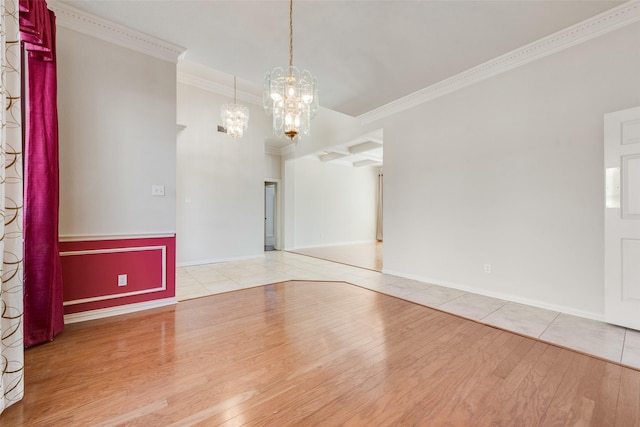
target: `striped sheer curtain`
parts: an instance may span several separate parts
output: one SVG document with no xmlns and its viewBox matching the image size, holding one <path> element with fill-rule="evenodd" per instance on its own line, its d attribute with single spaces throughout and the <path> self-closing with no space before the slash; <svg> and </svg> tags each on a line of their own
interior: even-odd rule
<svg viewBox="0 0 640 427">
<path fill-rule="evenodd" d="M 0 325 L 0 411 L 22 399 L 24 388 L 23 378 L 24 368 L 23 331 L 23 272 L 22 215 L 23 201 L 21 112 L 20 99 L 21 90 L 20 75 L 20 53 L 18 11 L 18 0 L 0 0 L 1 24 L 0 34 L 1 70 L 1 123 L 0 160 L 4 165 L 0 172 L 0 256 L 1 260 Z"/>
</svg>

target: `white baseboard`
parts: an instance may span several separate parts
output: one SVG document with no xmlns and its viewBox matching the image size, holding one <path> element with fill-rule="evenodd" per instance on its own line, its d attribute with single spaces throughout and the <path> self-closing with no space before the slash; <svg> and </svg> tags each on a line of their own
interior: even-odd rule
<svg viewBox="0 0 640 427">
<path fill-rule="evenodd" d="M 495 298 L 539 308 L 554 311 L 603 322 L 605 321 L 604 314 L 600 314 L 596 313 L 579 310 L 571 307 L 553 304 L 512 295 L 499 292 L 490 291 L 468 285 L 448 282 L 423 276 L 409 274 L 383 268 L 382 273 L 419 281 L 424 283 L 447 287 L 467 292 Z"/>
<path fill-rule="evenodd" d="M 103 318 L 145 310 L 155 308 L 176 304 L 177 302 L 176 297 L 168 298 L 130 304 L 114 307 L 99 309 L 83 312 L 69 314 L 64 316 L 64 323 L 68 324 Z"/>
<path fill-rule="evenodd" d="M 200 260 L 185 261 L 181 261 L 177 263 L 177 267 L 195 266 L 198 265 L 218 263 L 225 262 L 245 260 L 251 259 L 264 258 L 264 252 L 259 254 L 245 256 L 216 258 Z"/>
</svg>

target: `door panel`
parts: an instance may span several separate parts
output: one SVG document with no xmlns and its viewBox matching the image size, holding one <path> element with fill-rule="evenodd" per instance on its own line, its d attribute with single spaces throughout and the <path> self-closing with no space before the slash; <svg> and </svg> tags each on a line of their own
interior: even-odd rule
<svg viewBox="0 0 640 427">
<path fill-rule="evenodd" d="M 622 239 L 622 296 L 623 300 L 633 300 L 640 301 L 640 240 L 636 239 Z"/>
<path fill-rule="evenodd" d="M 628 120 L 621 123 L 622 144 L 627 144 L 640 143 L 640 119 L 636 119 L 634 120 Z"/>
<path fill-rule="evenodd" d="M 640 154 L 632 155 L 623 156 L 622 161 L 622 175 L 624 179 L 622 186 L 622 195 L 623 217 L 626 218 L 632 218 L 630 217 L 640 218 Z"/>
<path fill-rule="evenodd" d="M 640 107 L 605 115 L 604 129 L 605 173 L 606 200 L 605 207 L 605 321 L 640 330 Z"/>
</svg>

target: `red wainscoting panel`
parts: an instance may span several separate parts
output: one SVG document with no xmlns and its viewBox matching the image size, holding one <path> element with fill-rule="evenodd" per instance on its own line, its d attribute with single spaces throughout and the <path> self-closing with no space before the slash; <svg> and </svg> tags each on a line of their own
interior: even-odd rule
<svg viewBox="0 0 640 427">
<path fill-rule="evenodd" d="M 98 240 L 68 241 L 60 242 L 64 295 L 65 314 L 69 314 L 175 297 L 175 235 L 168 237 L 138 238 L 111 240 Z M 126 275 L 126 285 L 119 286 L 120 275 Z"/>
</svg>

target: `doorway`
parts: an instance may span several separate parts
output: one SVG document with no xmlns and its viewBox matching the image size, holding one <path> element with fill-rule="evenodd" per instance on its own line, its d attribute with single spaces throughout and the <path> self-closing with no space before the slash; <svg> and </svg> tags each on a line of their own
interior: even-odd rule
<svg viewBox="0 0 640 427">
<path fill-rule="evenodd" d="M 276 182 L 265 182 L 264 191 L 264 251 L 271 251 L 275 250 L 276 242 Z"/>
</svg>

